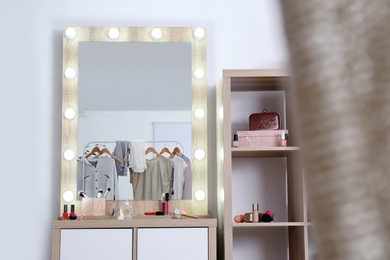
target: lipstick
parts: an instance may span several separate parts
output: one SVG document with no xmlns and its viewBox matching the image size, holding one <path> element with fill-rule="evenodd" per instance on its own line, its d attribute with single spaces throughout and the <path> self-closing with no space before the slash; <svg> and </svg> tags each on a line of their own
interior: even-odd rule
<svg viewBox="0 0 390 260">
<path fill-rule="evenodd" d="M 148 215 L 165 215 L 163 211 L 158 211 L 154 212 L 146 212 L 143 214 Z"/>
</svg>

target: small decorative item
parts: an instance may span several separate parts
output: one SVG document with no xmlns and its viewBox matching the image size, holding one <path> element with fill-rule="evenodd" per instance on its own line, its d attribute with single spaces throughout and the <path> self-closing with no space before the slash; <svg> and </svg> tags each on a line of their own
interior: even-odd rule
<svg viewBox="0 0 390 260">
<path fill-rule="evenodd" d="M 280 141 L 283 133 L 286 138 L 288 134 L 288 132 L 287 128 L 283 130 L 270 130 L 248 131 L 237 131 L 238 139 L 238 143 L 239 147 L 247 148 L 270 147 L 277 147 L 280 145 Z M 283 141 L 286 146 L 287 146 L 287 140 Z"/>
<path fill-rule="evenodd" d="M 269 210 L 267 210 L 262 216 L 262 222 L 273 222 L 274 218 L 274 213 L 273 213 Z"/>
<path fill-rule="evenodd" d="M 250 115 L 249 118 L 249 127 L 250 131 L 263 130 L 279 130 L 281 126 L 280 120 L 280 116 L 278 112 L 269 112 L 265 109 L 264 108 L 263 113 L 255 113 Z"/>
</svg>

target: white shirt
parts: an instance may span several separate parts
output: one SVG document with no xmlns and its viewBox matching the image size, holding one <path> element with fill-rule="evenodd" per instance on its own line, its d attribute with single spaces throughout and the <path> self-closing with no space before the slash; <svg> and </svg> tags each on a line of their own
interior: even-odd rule
<svg viewBox="0 0 390 260">
<path fill-rule="evenodd" d="M 188 166 L 186 162 L 181 158 L 175 155 L 175 156 L 170 159 L 173 161 L 174 167 L 173 189 L 174 194 L 172 195 L 172 199 L 182 199 L 183 195 L 184 183 L 185 179 L 184 178 L 184 174 L 185 170 Z"/>
</svg>

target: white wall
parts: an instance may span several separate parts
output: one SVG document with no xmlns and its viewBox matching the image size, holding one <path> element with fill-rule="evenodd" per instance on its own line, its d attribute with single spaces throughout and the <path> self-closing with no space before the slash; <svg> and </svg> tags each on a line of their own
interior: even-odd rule
<svg viewBox="0 0 390 260">
<path fill-rule="evenodd" d="M 24 1 L 20 0 L 0 0 L 0 21 L 1 44 L 0 53 L 1 97 L 0 101 L 2 146 L 1 153 L 1 172 L 5 205 L 1 205 L 1 231 L 4 242 L 0 249 L 3 256 L 7 255 L 14 259 L 50 259 L 51 251 L 51 221 L 57 217 L 59 212 L 61 129 L 61 77 L 62 55 L 62 28 L 67 25 L 94 26 L 207 26 L 208 56 L 209 115 L 209 149 L 214 150 L 214 135 L 215 83 L 222 69 L 237 68 L 280 68 L 286 63 L 287 55 L 277 0 L 203 0 L 191 1 L 173 0 L 169 1 L 153 0 L 138 1 L 130 0 L 69 0 L 65 1 L 45 0 Z M 214 172 L 215 158 L 211 157 L 210 171 Z M 211 209 L 215 212 L 215 198 L 210 203 Z"/>
</svg>

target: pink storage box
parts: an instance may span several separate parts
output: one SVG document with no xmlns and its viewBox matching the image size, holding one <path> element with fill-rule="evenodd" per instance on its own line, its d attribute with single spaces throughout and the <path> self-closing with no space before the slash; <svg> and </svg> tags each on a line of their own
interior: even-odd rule
<svg viewBox="0 0 390 260">
<path fill-rule="evenodd" d="M 238 147 L 243 148 L 247 148 L 268 147 L 275 147 L 279 146 L 279 141 L 283 132 L 287 134 L 288 134 L 288 130 L 284 129 L 282 130 L 269 130 L 247 131 L 237 131 L 239 145 Z"/>
</svg>

